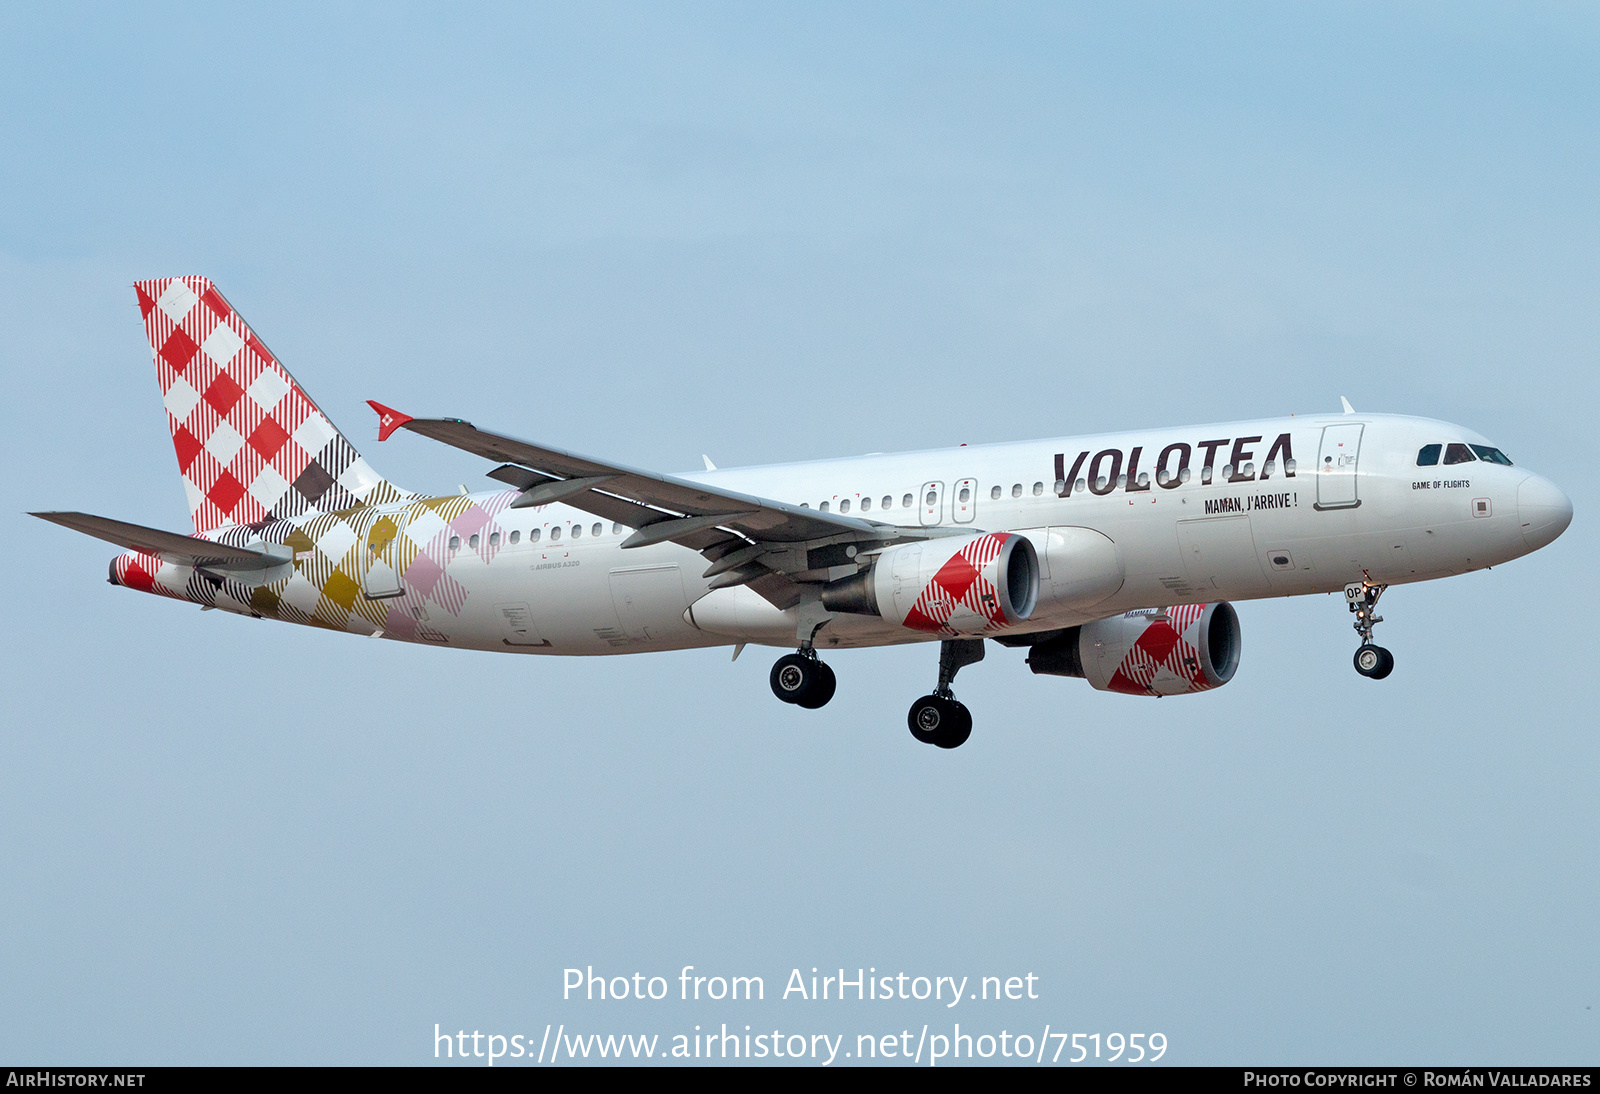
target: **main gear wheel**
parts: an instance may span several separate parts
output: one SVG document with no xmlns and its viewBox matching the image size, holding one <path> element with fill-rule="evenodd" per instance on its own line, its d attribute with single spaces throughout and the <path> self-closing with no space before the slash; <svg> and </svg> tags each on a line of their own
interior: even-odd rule
<svg viewBox="0 0 1600 1094">
<path fill-rule="evenodd" d="M 835 693 L 837 681 L 833 670 L 808 651 L 783 656 L 774 665 L 768 679 L 774 695 L 781 700 L 808 709 L 817 709 L 827 704 Z"/>
</svg>

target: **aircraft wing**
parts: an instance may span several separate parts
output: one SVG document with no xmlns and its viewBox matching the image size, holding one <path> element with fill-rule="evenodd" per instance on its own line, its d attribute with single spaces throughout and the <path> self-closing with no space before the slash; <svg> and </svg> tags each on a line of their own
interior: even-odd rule
<svg viewBox="0 0 1600 1094">
<path fill-rule="evenodd" d="M 950 536 L 951 529 L 901 526 L 817 510 L 731 491 L 678 477 L 631 468 L 481 430 L 462 419 L 413 419 L 374 402 L 369 404 L 381 415 L 380 440 L 402 428 L 503 464 L 488 474 L 524 492 L 512 507 L 561 502 L 635 529 L 622 545 L 625 549 L 669 540 L 702 552 L 713 562 L 704 577 L 720 576 L 712 587 L 747 583 L 781 608 L 800 598 L 793 584 L 831 580 L 857 569 L 845 552 L 846 545 L 880 547 L 904 541 Z"/>
<path fill-rule="evenodd" d="M 292 561 L 292 549 L 273 545 L 259 548 L 232 546 L 88 514 L 73 512 L 36 512 L 31 515 L 129 549 L 160 557 L 166 562 L 223 572 L 260 570 Z"/>
</svg>

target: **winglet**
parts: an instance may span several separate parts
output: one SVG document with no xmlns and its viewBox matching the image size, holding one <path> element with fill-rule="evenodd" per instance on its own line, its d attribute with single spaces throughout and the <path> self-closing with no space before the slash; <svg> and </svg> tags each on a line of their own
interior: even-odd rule
<svg viewBox="0 0 1600 1094">
<path fill-rule="evenodd" d="M 1354 414 L 1356 412 L 1346 397 L 1340 395 L 1343 412 L 1345 414 Z"/>
<path fill-rule="evenodd" d="M 367 400 L 368 404 L 379 416 L 379 433 L 378 438 L 380 442 L 386 441 L 395 430 L 412 421 L 412 417 L 372 400 Z"/>
</svg>

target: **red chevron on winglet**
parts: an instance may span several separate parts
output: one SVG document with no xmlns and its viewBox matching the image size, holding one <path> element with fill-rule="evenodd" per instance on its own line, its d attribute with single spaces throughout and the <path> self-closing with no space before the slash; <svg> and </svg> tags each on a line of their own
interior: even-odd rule
<svg viewBox="0 0 1600 1094">
<path fill-rule="evenodd" d="M 379 442 L 386 441 L 395 430 L 412 421 L 413 417 L 402 413 L 373 400 L 367 400 L 368 404 L 379 416 Z"/>
</svg>

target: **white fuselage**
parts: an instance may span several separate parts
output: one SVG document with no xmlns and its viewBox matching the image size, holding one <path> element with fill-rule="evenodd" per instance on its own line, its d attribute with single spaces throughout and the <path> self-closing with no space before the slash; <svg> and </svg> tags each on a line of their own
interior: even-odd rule
<svg viewBox="0 0 1600 1094">
<path fill-rule="evenodd" d="M 689 473 L 679 476 L 741 493 L 893 523 L 1022 532 L 1039 547 L 1044 589 L 1072 582 L 1074 573 L 1051 572 L 1050 529 L 1093 529 L 1114 544 L 1121 584 L 1093 605 L 1054 606 L 1048 594 L 1018 633 L 1056 629 L 1147 607 L 1337 591 L 1353 580 L 1395 584 L 1455 575 L 1506 561 L 1541 547 L 1565 529 L 1571 506 L 1553 485 L 1521 468 L 1476 460 L 1450 465 L 1418 466 L 1418 450 L 1426 445 L 1486 441 L 1463 428 L 1426 418 L 1333 414 Z M 465 648 L 568 655 L 626 653 L 747 642 L 794 646 L 796 622 L 746 588 L 709 590 L 704 556 L 671 542 L 623 550 L 629 531 L 562 504 L 511 510 L 513 491 L 472 496 L 494 521 L 448 554 L 447 573 L 466 593 L 455 615 L 417 607 L 423 640 Z M 836 614 L 815 637 L 819 648 L 876 645 L 938 638 L 868 615 Z M 1177 474 L 1187 445 L 1187 476 Z"/>
</svg>

